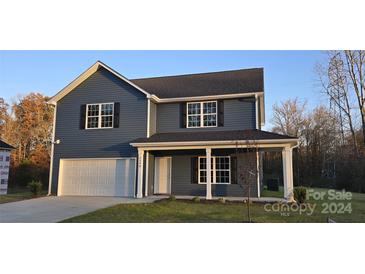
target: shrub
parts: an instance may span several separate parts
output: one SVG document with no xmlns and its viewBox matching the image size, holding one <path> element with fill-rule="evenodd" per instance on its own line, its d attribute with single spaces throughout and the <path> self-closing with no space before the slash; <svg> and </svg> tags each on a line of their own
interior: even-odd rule
<svg viewBox="0 0 365 274">
<path fill-rule="evenodd" d="M 197 203 L 200 202 L 200 197 L 197 196 L 193 198 L 192 201 Z"/>
<path fill-rule="evenodd" d="M 27 185 L 29 189 L 34 196 L 38 196 L 41 192 L 42 188 L 42 183 L 39 181 L 32 181 Z"/>
<path fill-rule="evenodd" d="M 305 187 L 295 187 L 294 190 L 294 198 L 297 202 L 301 204 L 302 203 L 304 203 L 307 199 L 307 191 Z"/>
<path fill-rule="evenodd" d="M 218 200 L 218 202 L 223 204 L 226 203 L 226 199 L 224 197 L 220 197 Z"/>
</svg>

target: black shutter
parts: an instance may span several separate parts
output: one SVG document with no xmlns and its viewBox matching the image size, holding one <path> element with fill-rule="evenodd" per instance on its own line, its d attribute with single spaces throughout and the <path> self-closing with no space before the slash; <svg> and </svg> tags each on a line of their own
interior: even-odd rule
<svg viewBox="0 0 365 274">
<path fill-rule="evenodd" d="M 218 103 L 218 125 L 219 127 L 223 127 L 224 125 L 224 102 L 223 100 L 219 100 Z"/>
<path fill-rule="evenodd" d="M 81 129 L 85 129 L 86 119 L 86 105 L 81 105 L 80 108 L 80 121 L 79 128 Z"/>
<path fill-rule="evenodd" d="M 198 157 L 192 157 L 191 160 L 191 183 L 194 184 L 198 184 Z"/>
<path fill-rule="evenodd" d="M 237 181 L 237 158 L 238 157 L 234 156 L 229 157 L 231 158 L 231 184 L 235 184 L 239 183 Z"/>
<path fill-rule="evenodd" d="M 185 103 L 180 103 L 180 128 L 186 128 L 186 103 L 184 102 Z"/>
<path fill-rule="evenodd" d="M 120 118 L 119 120 L 120 114 L 120 104 L 121 103 L 118 102 L 114 103 L 114 120 L 113 127 L 115 128 L 119 128 L 119 122 Z"/>
</svg>

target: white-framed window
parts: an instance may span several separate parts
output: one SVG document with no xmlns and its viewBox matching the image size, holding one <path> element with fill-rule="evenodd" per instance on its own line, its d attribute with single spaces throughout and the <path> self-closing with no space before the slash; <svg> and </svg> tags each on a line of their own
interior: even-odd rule
<svg viewBox="0 0 365 274">
<path fill-rule="evenodd" d="M 103 103 L 99 104 L 87 104 L 86 109 L 86 124 L 85 128 L 87 129 L 108 128 L 113 128 L 114 124 L 114 103 Z"/>
<path fill-rule="evenodd" d="M 217 127 L 218 122 L 217 117 L 217 101 L 208 101 L 204 102 L 193 102 L 187 103 L 187 126 L 188 128 L 211 127 Z"/>
<path fill-rule="evenodd" d="M 4 185 L 7 184 L 8 184 L 8 180 L 6 179 L 1 179 L 1 183 L 0 184 Z"/>
<path fill-rule="evenodd" d="M 8 162 L 10 161 L 10 156 L 6 156 L 5 161 Z"/>
<path fill-rule="evenodd" d="M 212 184 L 230 184 L 231 182 L 230 160 L 230 156 L 212 156 L 211 159 L 211 180 Z M 199 157 L 198 166 L 199 184 L 206 184 L 207 180 L 206 159 L 206 157 Z"/>
</svg>

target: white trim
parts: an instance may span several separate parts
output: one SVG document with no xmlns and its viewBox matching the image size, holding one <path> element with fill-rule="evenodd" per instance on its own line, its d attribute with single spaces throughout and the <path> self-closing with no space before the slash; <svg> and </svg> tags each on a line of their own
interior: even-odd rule
<svg viewBox="0 0 365 274">
<path fill-rule="evenodd" d="M 214 101 L 209 101 L 191 102 L 187 102 L 186 107 L 186 127 L 189 128 L 211 128 L 218 127 L 218 101 L 216 100 L 212 100 Z M 200 126 L 194 126 L 190 127 L 189 124 L 189 104 L 200 104 L 200 114 L 190 114 L 190 116 L 200 116 Z M 204 123 L 204 116 L 208 116 L 209 115 L 215 115 L 216 117 L 216 125 L 214 126 L 205 126 Z M 216 105 L 216 112 L 214 113 L 204 113 L 203 108 L 204 110 L 204 104 L 208 104 L 206 103 L 215 103 Z"/>
<path fill-rule="evenodd" d="M 100 61 L 98 61 L 90 67 L 64 88 L 60 91 L 48 101 L 48 103 L 53 104 L 55 104 L 61 99 L 76 88 L 79 85 L 88 78 L 94 73 L 101 67 L 107 70 L 117 77 L 126 82 L 140 91 L 147 96 L 150 96 L 150 93 L 149 93 L 129 80 L 125 77 L 109 67 Z"/>
<path fill-rule="evenodd" d="M 145 167 L 146 165 L 145 176 L 146 176 L 145 181 L 145 191 L 144 195 L 147 196 L 148 196 L 148 192 L 149 176 L 149 153 L 150 152 L 146 151 L 146 162 Z"/>
<path fill-rule="evenodd" d="M 134 169 L 135 169 L 133 181 L 133 193 L 136 193 L 136 180 L 137 162 L 137 158 L 135 157 L 112 157 L 108 158 L 60 158 L 59 161 L 58 181 L 57 190 L 57 196 L 59 196 L 59 193 L 62 193 L 60 189 L 61 184 L 59 183 L 62 182 L 63 166 L 63 162 L 68 161 L 75 161 L 80 160 L 78 161 L 87 160 L 128 160 L 133 159 L 134 161 Z"/>
<path fill-rule="evenodd" d="M 256 125 L 256 129 L 259 129 L 259 117 L 258 112 L 259 114 L 258 105 L 258 97 L 256 93 L 255 96 L 255 117 Z"/>
<path fill-rule="evenodd" d="M 115 112 L 114 114 L 115 106 L 115 102 L 110 102 L 106 103 L 94 103 L 86 104 L 85 123 L 85 128 L 86 130 L 101 129 L 109 129 L 114 128 L 114 118 Z M 99 105 L 98 116 L 89 116 L 92 117 L 98 117 L 98 127 L 94 128 L 89 128 L 88 125 L 88 117 L 89 119 L 88 112 L 88 106 Z M 101 117 L 112 116 L 112 126 L 110 127 L 101 127 L 102 120 Z M 110 105 L 110 103 L 113 107 L 112 108 L 112 115 L 102 115 L 101 112 L 102 105 Z"/>
<path fill-rule="evenodd" d="M 206 166 L 207 164 L 206 171 L 207 175 L 206 192 L 206 199 L 208 200 L 212 199 L 211 179 L 211 169 L 212 165 L 211 160 L 212 159 L 211 154 L 211 148 L 206 148 Z M 199 175 L 200 177 L 200 174 Z"/>
<path fill-rule="evenodd" d="M 211 182 L 212 184 L 223 185 L 230 185 L 231 183 L 231 158 L 228 154 L 228 156 L 211 156 L 212 161 L 211 163 L 213 174 L 213 182 Z M 216 158 L 229 158 L 229 182 L 227 183 L 216 182 Z M 205 185 L 206 185 L 206 182 L 201 182 L 200 179 L 200 170 L 201 172 L 200 165 L 200 159 L 206 159 L 206 156 L 198 156 L 198 184 Z M 223 170 L 227 171 L 227 169 L 220 169 L 218 170 Z M 205 171 L 207 170 L 206 168 Z M 204 172 L 204 169 L 203 170 Z M 208 174 L 207 175 L 208 177 Z"/>
<path fill-rule="evenodd" d="M 284 193 L 284 198 L 289 202 L 295 201 L 294 200 L 294 196 L 293 189 L 294 191 L 293 182 L 293 174 L 292 155 L 292 151 L 293 149 L 289 147 L 285 147 L 282 151 L 282 155 L 283 173 Z"/>
<path fill-rule="evenodd" d="M 138 148 L 138 168 L 137 174 L 138 172 L 137 187 L 137 194 L 136 198 L 142 198 L 143 196 L 143 182 L 144 164 L 144 150 L 140 148 Z"/>
<path fill-rule="evenodd" d="M 50 163 L 49 180 L 48 195 L 51 195 L 52 185 L 53 168 L 54 148 L 55 137 L 56 125 L 57 102 L 54 106 L 53 126 L 52 132 L 51 147 Z"/>
<path fill-rule="evenodd" d="M 261 124 L 261 127 L 264 127 L 265 123 L 265 108 L 264 99 L 264 95 L 263 93 L 260 97 L 259 95 L 260 105 L 261 121 L 260 120 Z"/>
<path fill-rule="evenodd" d="M 150 136 L 150 112 L 151 110 L 150 105 L 151 101 L 150 103 L 150 98 L 148 98 L 147 101 L 147 138 L 151 137 Z"/>
<path fill-rule="evenodd" d="M 129 143 L 134 147 L 146 147 L 144 148 L 153 147 L 176 146 L 184 146 L 193 145 L 191 146 L 197 145 L 195 146 L 202 145 L 213 145 L 211 146 L 218 145 L 236 145 L 238 141 L 238 146 L 244 147 L 248 144 L 252 143 L 265 144 L 293 144 L 293 143 L 297 144 L 298 140 L 299 139 L 268 139 L 266 140 L 241 140 L 219 141 L 193 141 L 187 142 L 181 141 L 183 142 L 161 142 L 139 143 Z"/>
<path fill-rule="evenodd" d="M 83 160 L 120 160 L 133 159 L 137 160 L 137 157 L 101 157 L 103 158 L 96 157 L 92 158 L 88 157 L 86 158 L 60 158 L 60 160 L 66 161 Z"/>
<path fill-rule="evenodd" d="M 159 97 L 155 95 L 151 95 L 151 99 L 155 101 L 153 102 L 160 103 L 183 102 L 192 101 L 203 101 L 210 100 L 225 99 L 229 99 L 241 97 L 252 97 L 256 95 L 260 95 L 264 93 L 264 92 L 260 91 L 262 92 L 254 92 L 238 93 L 234 93 L 217 95 L 197 96 L 184 97 L 166 98 L 159 98 Z"/>
</svg>

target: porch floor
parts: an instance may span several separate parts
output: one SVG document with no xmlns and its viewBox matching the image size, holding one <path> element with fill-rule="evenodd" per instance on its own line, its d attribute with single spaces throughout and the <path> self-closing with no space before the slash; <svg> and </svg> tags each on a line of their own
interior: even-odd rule
<svg viewBox="0 0 365 274">
<path fill-rule="evenodd" d="M 253 202 L 264 203 L 285 203 L 287 202 L 286 199 L 282 198 L 270 197 L 259 197 L 261 198 L 254 197 L 250 197 L 250 200 Z M 248 199 L 248 197 L 213 197 L 212 200 L 219 200 L 219 198 L 223 198 L 227 201 L 239 202 L 243 202 L 243 201 Z M 198 197 L 201 199 L 206 199 L 206 197 L 204 196 L 182 196 L 178 195 L 177 194 L 176 199 L 188 200 L 192 200 L 194 197 Z"/>
</svg>

